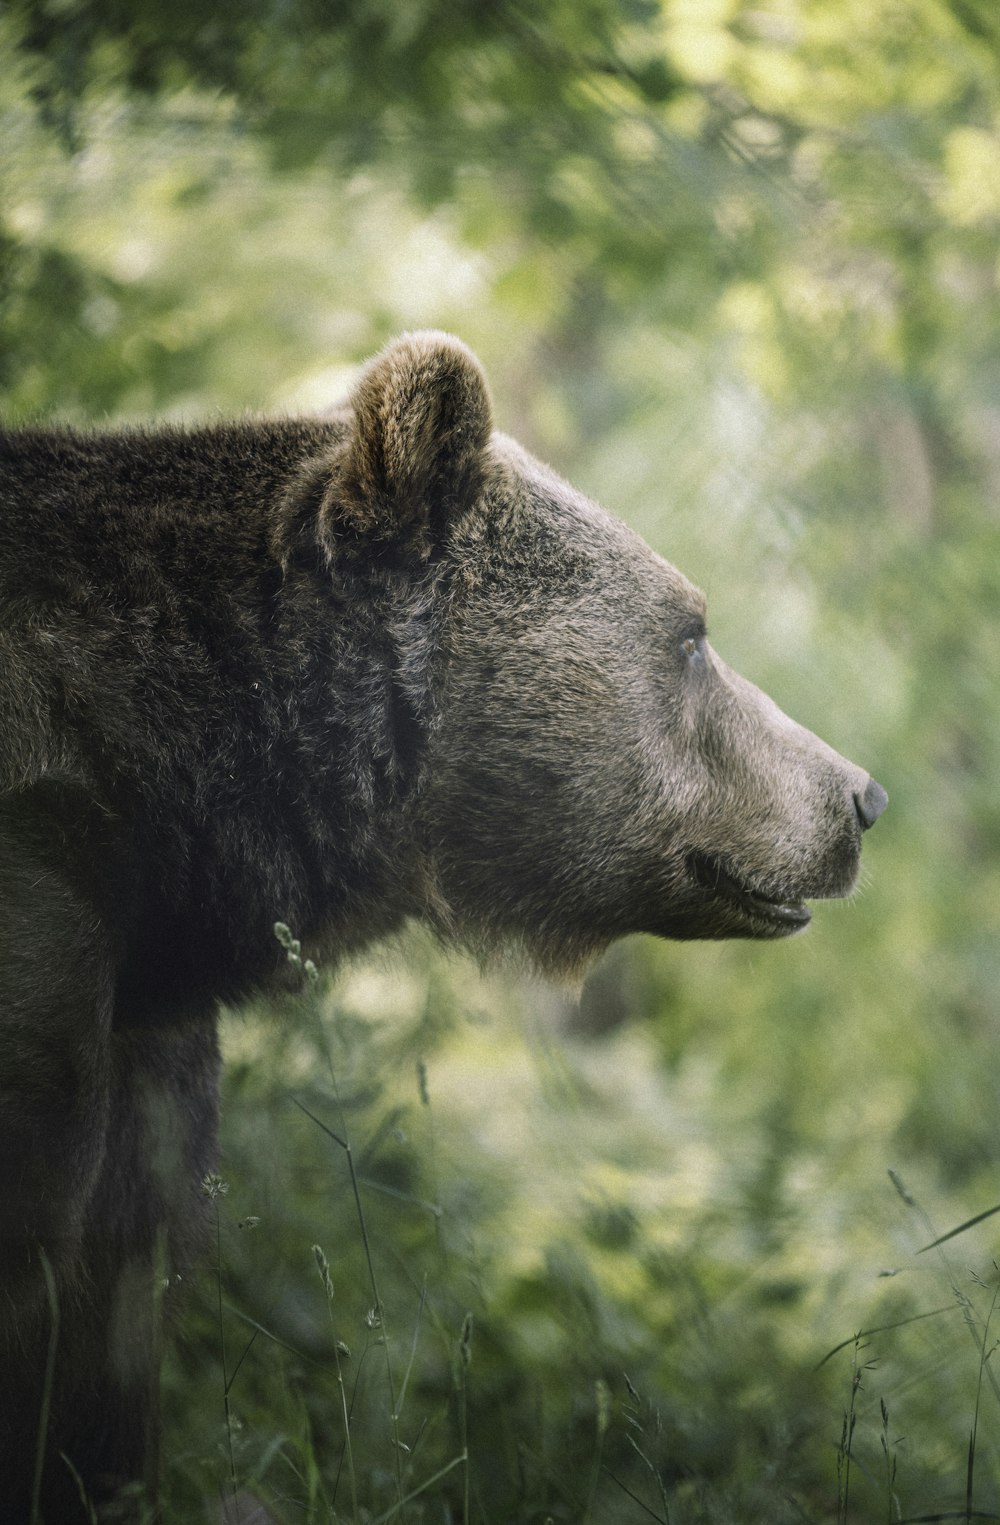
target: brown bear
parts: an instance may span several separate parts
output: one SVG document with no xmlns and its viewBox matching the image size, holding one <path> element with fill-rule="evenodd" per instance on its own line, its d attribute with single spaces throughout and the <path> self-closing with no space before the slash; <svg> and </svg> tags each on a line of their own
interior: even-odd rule
<svg viewBox="0 0 1000 1525">
<path fill-rule="evenodd" d="M 331 419 L 100 434 L 35 429 L 3 433 L 0 542 L 0 1493 L 5 1521 L 86 1519 L 81 1489 L 103 1519 L 124 1518 L 154 1491 L 159 1289 L 197 1252 L 205 1206 L 198 1185 L 213 1164 L 217 1092 L 216 1008 L 273 978 L 283 955 L 271 932 L 279 918 L 333 957 L 414 918 L 474 949 L 515 948 L 543 971 L 575 971 L 613 939 L 637 930 L 667 937 L 783 937 L 807 924 L 806 899 L 846 895 L 855 881 L 862 835 L 886 806 L 885 792 L 728 668 L 707 644 L 703 596 L 632 533 L 493 428 L 487 386 L 477 361 L 457 339 L 429 332 L 405 336 L 367 366 L 349 406 Z"/>
</svg>

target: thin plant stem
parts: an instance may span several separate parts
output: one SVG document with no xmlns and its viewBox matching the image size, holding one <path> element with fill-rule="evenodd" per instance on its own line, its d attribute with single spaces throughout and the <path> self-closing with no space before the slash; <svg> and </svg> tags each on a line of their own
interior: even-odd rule
<svg viewBox="0 0 1000 1525">
<path fill-rule="evenodd" d="M 373 1297 L 374 1312 L 381 1332 L 390 1402 L 390 1416 L 397 1494 L 397 1506 L 401 1512 L 404 1506 L 400 1442 L 396 1393 L 389 1346 L 389 1333 L 375 1269 L 352 1148 L 348 1136 L 341 1137 L 311 1112 L 297 1097 L 294 1103 L 343 1150 L 346 1157 Z"/>
<path fill-rule="evenodd" d="M 473 1315 L 468 1311 L 463 1321 L 459 1350 L 459 1418 L 460 1442 L 465 1463 L 463 1494 L 463 1525 L 469 1525 L 470 1511 L 470 1480 L 468 1430 L 467 1375 L 471 1360 L 471 1348 L 473 1324 Z"/>
<path fill-rule="evenodd" d="M 352 1515 L 356 1525 L 359 1518 L 357 1486 L 354 1462 L 349 1412 L 340 1356 L 340 1342 L 337 1336 L 336 1324 L 334 1316 L 334 1291 L 327 1258 L 319 1245 L 313 1245 L 313 1252 L 326 1293 L 334 1345 L 335 1366 L 345 1434 L 345 1448 L 352 1502 Z M 334 1504 L 337 1497 L 334 1492 Z"/>
<path fill-rule="evenodd" d="M 416 1488 L 412 1490 L 389 1509 L 372 1521 L 372 1525 L 385 1525 L 402 1511 L 403 1506 L 412 1501 L 432 1487 L 457 1467 L 467 1462 L 467 1456 L 462 1452 Z"/>
<path fill-rule="evenodd" d="M 238 1490 L 237 1485 L 230 1399 L 230 1383 L 227 1360 L 222 1274 L 221 1217 L 220 1200 L 228 1191 L 228 1185 L 217 1175 L 209 1174 L 203 1180 L 202 1189 L 212 1202 L 215 1215 L 216 1247 L 217 1314 L 223 1383 L 223 1402 L 230 1475 L 230 1483 L 234 1506 L 237 1513 Z"/>
<path fill-rule="evenodd" d="M 907 1189 L 896 1171 L 890 1170 L 888 1174 L 897 1192 L 905 1204 L 914 1210 L 922 1223 L 932 1243 L 925 1244 L 919 1254 L 934 1248 L 951 1283 L 957 1305 L 962 1309 L 964 1323 L 978 1351 L 980 1344 L 980 1338 L 969 1300 L 958 1288 L 958 1279 L 942 1246 L 945 1241 L 964 1231 L 979 1219 L 969 1220 L 958 1228 L 942 1236 L 938 1236 L 928 1214 Z M 1000 1406 L 1000 1382 L 988 1364 L 985 1369 L 985 1376 L 996 1401 Z"/>
<path fill-rule="evenodd" d="M 971 1521 L 973 1514 L 974 1469 L 979 1416 L 984 1375 L 991 1352 L 986 1350 L 991 1322 L 1000 1292 L 1000 1282 L 995 1288 L 983 1329 L 974 1411 L 969 1443 L 966 1488 L 966 1518 Z M 995 1261 L 993 1269 L 998 1269 Z"/>
<path fill-rule="evenodd" d="M 669 1506 L 663 1481 L 653 1464 L 638 1445 L 633 1436 L 626 1432 L 626 1439 L 640 1458 L 656 1482 L 664 1510 L 663 1525 L 670 1525 L 671 1518 Z M 619 1486 L 623 1486 L 616 1477 L 615 1480 Z M 614 1476 L 609 1471 L 608 1476 Z M 653 1517 L 659 1519 L 655 1514 Z"/>
<path fill-rule="evenodd" d="M 838 1525 L 848 1525 L 853 1435 L 857 1419 L 856 1408 L 857 1394 L 861 1387 L 863 1366 L 859 1365 L 860 1340 L 856 1338 L 852 1366 L 852 1377 L 849 1407 L 844 1415 L 841 1440 L 838 1455 Z"/>
<path fill-rule="evenodd" d="M 410 1354 L 400 1391 L 398 1403 L 397 1418 L 401 1416 L 411 1373 L 417 1350 L 426 1300 L 426 1277 L 422 1285 Z"/>
<path fill-rule="evenodd" d="M 590 1525 L 602 1468 L 604 1444 L 610 1418 L 610 1395 L 604 1381 L 599 1379 L 595 1386 L 596 1410 L 596 1440 L 595 1453 L 587 1499 L 582 1525 Z"/>
<path fill-rule="evenodd" d="M 301 973 L 304 983 L 304 998 L 316 1021 L 322 1046 L 327 1062 L 332 1090 L 340 1116 L 343 1137 L 339 1136 L 295 1098 L 296 1105 L 345 1152 L 365 1253 L 374 1302 L 374 1313 L 381 1331 L 390 1401 L 390 1417 L 398 1509 L 401 1514 L 404 1506 L 401 1454 L 397 1406 L 390 1350 L 390 1340 L 373 1260 L 358 1178 L 337 1079 L 329 1037 L 317 997 L 319 973 L 312 960 L 302 958 L 300 944 L 286 924 L 278 922 L 274 927 L 275 936 L 285 950 L 290 964 Z"/>
<path fill-rule="evenodd" d="M 39 1416 L 30 1516 L 31 1525 L 40 1525 L 40 1506 L 41 1488 L 53 1388 L 55 1360 L 59 1336 L 60 1318 L 58 1292 L 51 1264 L 43 1249 L 39 1248 L 39 1256 L 45 1282 L 51 1317 L 49 1337 Z"/>
</svg>

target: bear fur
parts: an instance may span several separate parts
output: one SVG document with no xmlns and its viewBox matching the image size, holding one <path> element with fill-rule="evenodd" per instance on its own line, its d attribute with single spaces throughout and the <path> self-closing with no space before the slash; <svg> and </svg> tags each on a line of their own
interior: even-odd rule
<svg viewBox="0 0 1000 1525">
<path fill-rule="evenodd" d="M 405 336 L 368 365 L 347 408 L 331 418 L 102 434 L 31 428 L 0 435 L 0 1304 L 0 1489 L 5 1520 L 27 1521 L 36 1489 L 46 1525 L 84 1519 L 75 1472 L 102 1519 L 130 1518 L 119 1491 L 140 1480 L 154 1497 L 159 1289 L 197 1254 L 207 1207 L 198 1186 L 213 1166 L 218 1082 L 216 1007 L 267 983 L 281 966 L 276 919 L 334 958 L 418 917 L 447 939 L 484 951 L 513 947 L 544 971 L 575 971 L 613 939 L 636 930 L 668 937 L 782 937 L 808 921 L 805 899 L 848 894 L 856 877 L 861 836 L 885 806 L 885 792 L 725 666 L 706 642 L 703 596 L 629 531 L 497 432 L 480 365 L 457 339 L 432 333 Z"/>
</svg>

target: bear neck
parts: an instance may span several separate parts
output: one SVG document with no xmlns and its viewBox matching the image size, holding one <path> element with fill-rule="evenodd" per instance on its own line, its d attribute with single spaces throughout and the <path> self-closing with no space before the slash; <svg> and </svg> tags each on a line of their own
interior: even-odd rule
<svg viewBox="0 0 1000 1525">
<path fill-rule="evenodd" d="M 395 926 L 413 909 L 417 870 L 410 821 L 428 716 L 424 689 L 431 650 L 428 586 L 356 555 L 332 558 L 316 531 L 283 566 L 275 557 L 275 527 L 305 461 L 339 437 L 339 424 L 290 423 L 99 435 L 31 430 L 3 442 L 18 457 L 16 519 L 26 553 L 0 590 L 13 652 L 0 692 L 5 765 L 27 808 L 87 823 L 81 832 L 108 865 L 99 894 L 113 905 L 123 942 L 122 1007 L 158 1006 L 241 995 L 281 963 L 272 925 L 281 920 L 303 939 L 319 936 L 334 955 Z"/>
</svg>

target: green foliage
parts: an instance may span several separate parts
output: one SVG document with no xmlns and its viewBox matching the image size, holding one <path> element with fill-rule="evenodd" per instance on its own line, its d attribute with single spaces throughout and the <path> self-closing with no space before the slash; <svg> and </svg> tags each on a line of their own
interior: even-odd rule
<svg viewBox="0 0 1000 1525">
<path fill-rule="evenodd" d="M 954 1253 L 963 1236 L 919 1257 L 937 1233 L 902 1181 L 865 1166 L 867 1097 L 836 1098 L 863 1135 L 851 1159 L 793 1115 L 793 1068 L 753 1100 L 708 1066 L 693 1041 L 673 1074 L 656 1070 L 648 1036 L 634 1027 L 590 1046 L 552 1041 L 559 1003 L 528 983 L 484 978 L 411 938 L 391 965 L 364 964 L 335 982 L 227 1020 L 224 1158 L 230 1190 L 219 1196 L 221 1252 L 188 1290 L 187 1317 L 166 1372 L 167 1519 L 189 1520 L 206 1494 L 250 1489 L 284 1519 L 389 1518 L 402 1495 L 410 1520 L 633 1522 L 648 1517 L 696 1522 L 896 1519 L 962 1494 L 969 1427 L 978 1408 L 981 1439 L 994 1433 L 996 1396 L 988 1361 L 997 1278 L 970 1277 Z M 994 1469 L 989 1437 L 975 1469 L 979 1508 L 993 1499 Z M 803 1100 L 817 1112 L 815 1077 Z"/>
<path fill-rule="evenodd" d="M 231 1424 L 226 1434 L 215 1270 L 207 1269 L 167 1381 L 168 1479 L 174 1519 L 189 1520 L 236 1475 L 288 1518 L 373 1518 L 437 1475 L 402 1517 L 463 1520 L 853 1521 L 1000 1508 L 991 1313 L 995 1218 L 922 1255 L 922 1246 L 996 1203 L 1000 724 L 998 588 L 1000 456 L 1000 24 L 989 0 L 545 0 L 541 2 L 248 0 L 213 5 L 14 0 L 1 12 L 0 385 L 6 419 L 204 418 L 239 409 L 315 410 L 341 397 L 357 362 L 398 329 L 430 324 L 459 330 L 487 362 L 502 424 L 625 517 L 709 591 L 713 641 L 731 661 L 888 786 L 893 805 L 868 844 L 863 888 L 851 906 L 819 907 L 809 936 L 777 947 L 627 945 L 596 971 L 577 1017 L 564 998 L 441 963 L 418 943 L 348 975 L 321 999 L 231 1020 L 220 1237 Z M 350 1409 L 357 1508 L 350 1497 L 337 1353 Z"/>
</svg>

